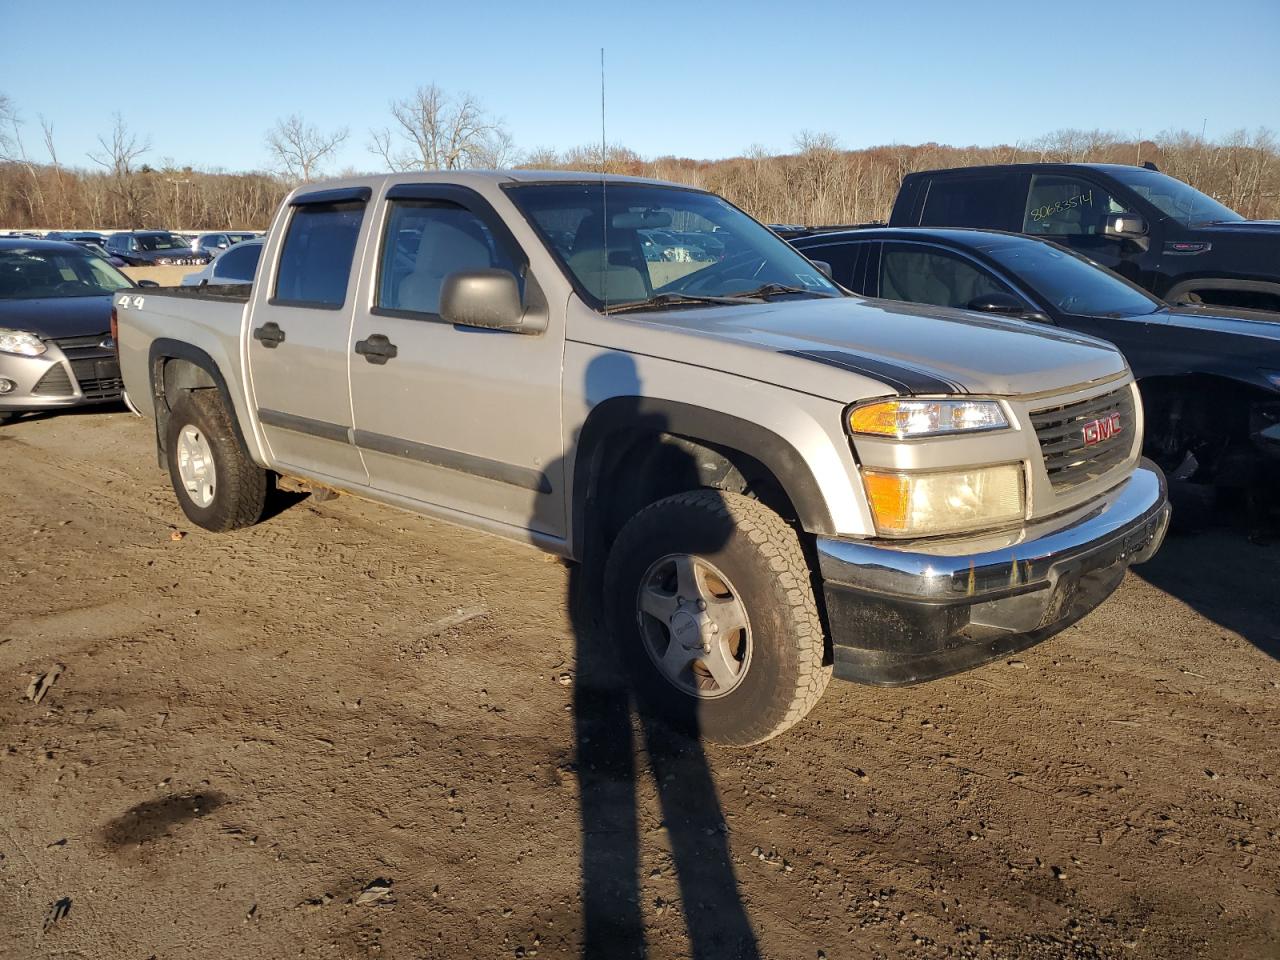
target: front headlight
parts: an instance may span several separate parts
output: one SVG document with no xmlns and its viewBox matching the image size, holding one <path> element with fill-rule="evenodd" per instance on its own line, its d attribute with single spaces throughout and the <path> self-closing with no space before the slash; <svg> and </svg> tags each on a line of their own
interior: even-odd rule
<svg viewBox="0 0 1280 960">
<path fill-rule="evenodd" d="M 932 399 L 896 399 L 877 401 L 853 407 L 848 414 L 848 427 L 853 434 L 898 439 L 906 439 L 1000 429 L 1009 425 L 999 401 L 989 400 Z"/>
<path fill-rule="evenodd" d="M 30 357 L 38 356 L 46 352 L 47 346 L 38 336 L 26 331 L 0 328 L 0 353 L 7 353 Z"/>
<path fill-rule="evenodd" d="M 880 535 L 892 537 L 930 536 L 991 527 L 1021 520 L 1024 516 L 1023 472 L 1020 463 L 935 473 L 892 472 L 866 469 L 862 475 L 877 530 Z"/>
</svg>

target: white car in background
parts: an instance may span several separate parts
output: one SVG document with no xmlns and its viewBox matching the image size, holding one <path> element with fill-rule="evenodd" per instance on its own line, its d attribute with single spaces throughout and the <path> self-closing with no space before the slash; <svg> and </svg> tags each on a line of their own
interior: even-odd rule
<svg viewBox="0 0 1280 960">
<path fill-rule="evenodd" d="M 239 284 L 250 284 L 253 280 L 264 243 L 264 238 L 255 238 L 238 243 L 222 251 L 206 266 L 200 271 L 184 276 L 182 286 L 197 286 Z"/>
</svg>

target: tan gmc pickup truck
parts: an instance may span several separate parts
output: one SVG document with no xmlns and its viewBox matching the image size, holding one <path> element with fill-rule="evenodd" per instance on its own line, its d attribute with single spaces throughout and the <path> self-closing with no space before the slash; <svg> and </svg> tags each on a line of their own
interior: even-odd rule
<svg viewBox="0 0 1280 960">
<path fill-rule="evenodd" d="M 1128 368 L 1117 350 L 1097 340 L 992 317 L 853 297 L 770 231 L 716 195 L 672 184 L 595 174 L 520 172 L 380 175 L 299 187 L 287 198 L 270 229 L 253 286 L 122 291 L 115 300 L 124 385 L 137 408 L 156 419 L 158 445 L 182 508 L 195 524 L 221 532 L 258 521 L 271 482 L 280 474 L 526 542 L 574 561 L 602 563 L 607 624 L 647 692 L 716 741 L 744 745 L 776 736 L 810 711 L 832 677 L 876 684 L 908 684 L 972 667 L 1044 639 L 1093 609 L 1115 589 L 1127 567 L 1157 550 L 1169 519 L 1164 476 L 1140 457 L 1143 412 Z"/>
</svg>

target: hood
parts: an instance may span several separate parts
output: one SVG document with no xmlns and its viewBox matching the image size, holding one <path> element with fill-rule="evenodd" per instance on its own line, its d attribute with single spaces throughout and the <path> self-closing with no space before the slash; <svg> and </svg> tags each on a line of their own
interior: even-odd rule
<svg viewBox="0 0 1280 960">
<path fill-rule="evenodd" d="M 20 300 L 0 299 L 0 328 L 29 331 L 45 339 L 59 339 L 109 333 L 112 296 L 91 296 Z"/>
<path fill-rule="evenodd" d="M 972 393 L 1012 396 L 1057 390 L 1111 377 L 1128 369 L 1118 350 L 1102 340 L 1021 321 L 939 307 L 846 297 L 842 298 L 780 301 L 771 304 L 687 309 L 620 316 L 626 320 L 681 330 L 692 335 L 727 341 L 848 370 L 882 382 L 903 394 Z"/>
<path fill-rule="evenodd" d="M 1192 228 L 1199 232 L 1233 235 L 1248 234 L 1270 237 L 1280 239 L 1280 220 L 1245 220 L 1203 224 Z"/>
<path fill-rule="evenodd" d="M 1202 307 L 1178 306 L 1165 311 L 1168 323 L 1172 326 L 1270 341 L 1274 343 L 1280 342 L 1280 314 L 1268 312 L 1210 306 Z"/>
</svg>

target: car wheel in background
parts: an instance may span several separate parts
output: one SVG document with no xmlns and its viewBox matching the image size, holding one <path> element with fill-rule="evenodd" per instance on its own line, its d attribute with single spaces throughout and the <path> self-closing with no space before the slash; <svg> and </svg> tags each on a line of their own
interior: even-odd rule
<svg viewBox="0 0 1280 960">
<path fill-rule="evenodd" d="M 211 531 L 223 532 L 251 525 L 262 518 L 268 487 L 268 473 L 251 460 L 237 437 L 231 417 L 217 390 L 201 389 L 187 392 L 170 411 L 166 433 L 166 451 L 171 481 L 183 512 L 195 524 Z"/>
<path fill-rule="evenodd" d="M 743 495 L 700 490 L 668 497 L 641 510 L 623 527 L 609 554 L 605 574 L 606 616 L 614 641 L 621 644 L 644 706 L 680 728 L 714 742 L 744 746 L 774 738 L 804 717 L 818 701 L 832 674 L 825 661 L 825 640 L 811 584 L 811 574 L 795 531 L 773 510 Z"/>
</svg>

